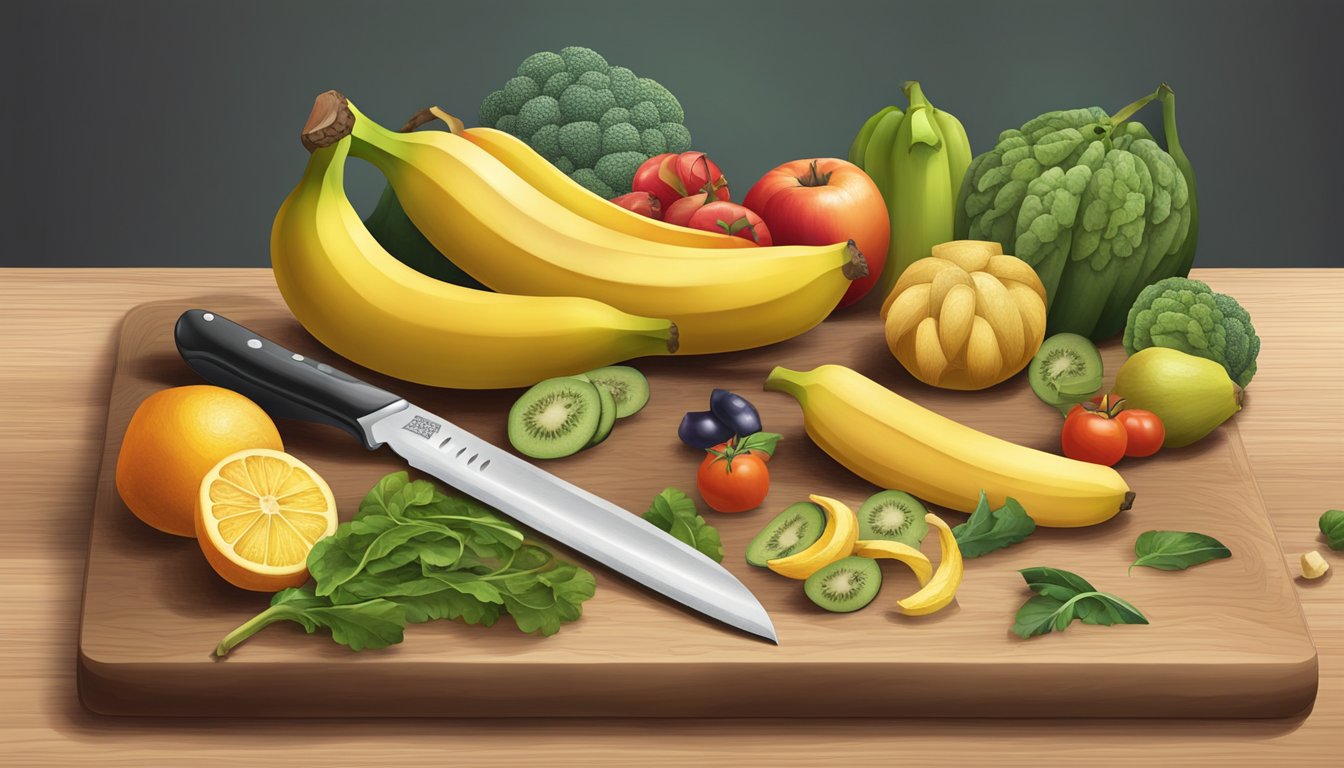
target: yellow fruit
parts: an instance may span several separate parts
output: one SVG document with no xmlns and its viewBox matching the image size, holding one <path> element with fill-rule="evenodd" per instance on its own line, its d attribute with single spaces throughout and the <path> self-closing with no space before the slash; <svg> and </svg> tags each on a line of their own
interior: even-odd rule
<svg viewBox="0 0 1344 768">
<path fill-rule="evenodd" d="M 964 568 L 963 559 L 957 542 L 950 527 L 934 514 L 926 514 L 926 521 L 938 530 L 941 549 L 941 555 L 938 568 L 933 577 L 917 593 L 897 602 L 898 609 L 905 615 L 916 616 L 931 614 L 945 607 L 951 603 L 962 580 Z"/>
<path fill-rule="evenodd" d="M 857 541 L 858 527 L 857 516 L 849 507 L 835 499 L 811 494 L 810 500 L 822 508 L 828 519 L 821 537 L 806 549 L 787 557 L 768 560 L 767 565 L 771 570 L 790 578 L 804 580 L 823 567 L 851 554 Z"/>
<path fill-rule="evenodd" d="M 802 405 L 805 429 L 814 443 L 847 468 L 880 488 L 900 488 L 923 500 L 961 512 L 973 512 L 984 489 L 992 506 L 1002 506 L 1009 496 L 1019 501 L 1038 525 L 1049 527 L 1080 527 L 1100 523 L 1129 508 L 1134 496 L 1119 473 L 1110 467 L 1077 461 L 1003 440 L 978 431 L 922 407 L 850 369 L 835 365 L 824 365 L 804 373 L 776 367 L 766 379 L 765 390 L 787 392 Z"/>
<path fill-rule="evenodd" d="M 1045 334 L 1045 290 L 1033 268 L 1013 256 L 1003 255 L 997 243 L 977 241 L 951 241 L 934 247 L 930 256 L 915 262 L 901 277 L 884 304 L 885 336 L 891 352 L 912 375 L 930 385 L 959 390 L 981 389 L 999 383 L 1026 367 L 1040 346 Z"/>
<path fill-rule="evenodd" d="M 894 559 L 910 567 L 922 588 L 928 583 L 933 573 L 933 566 L 926 556 L 917 549 L 900 542 L 885 540 L 862 540 L 855 543 L 854 555 L 871 559 Z"/>
<path fill-rule="evenodd" d="M 305 560 L 316 541 L 335 532 L 338 523 L 335 500 L 328 485 L 313 470 L 291 455 L 268 449 L 249 449 L 232 454 L 216 464 L 200 481 L 195 512 L 195 523 L 200 547 L 214 570 L 229 583 L 246 590 L 270 592 L 300 585 L 309 579 Z"/>
<path fill-rule="evenodd" d="M 140 404 L 128 424 L 118 456 L 115 477 L 117 490 L 125 504 L 140 520 L 161 531 L 185 537 L 195 537 L 193 513 L 201 480 L 219 460 L 240 450 L 250 448 L 283 449 L 281 438 L 269 416 L 251 400 L 231 390 L 205 384 L 164 389 L 151 395 Z"/>
</svg>

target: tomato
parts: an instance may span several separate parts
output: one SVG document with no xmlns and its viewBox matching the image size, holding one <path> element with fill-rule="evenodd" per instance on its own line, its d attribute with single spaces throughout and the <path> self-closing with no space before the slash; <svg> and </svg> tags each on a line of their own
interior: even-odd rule
<svg viewBox="0 0 1344 768">
<path fill-rule="evenodd" d="M 662 220 L 662 209 L 660 199 L 651 193 L 641 191 L 628 193 L 611 199 L 610 202 L 631 211 L 650 218 L 658 220 Z"/>
<path fill-rule="evenodd" d="M 1165 439 L 1165 428 L 1160 418 L 1153 412 L 1140 409 L 1124 409 L 1115 417 L 1124 427 L 1127 434 L 1127 446 L 1125 455 L 1132 457 L 1144 457 L 1152 455 L 1160 449 Z"/>
<path fill-rule="evenodd" d="M 715 199 L 726 200 L 730 199 L 727 183 L 720 170 L 703 152 L 688 151 L 680 154 L 665 153 L 649 158 L 637 170 L 632 181 L 632 191 L 646 192 L 658 198 L 665 214 L 675 202 L 691 194 L 710 192 Z"/>
<path fill-rule="evenodd" d="M 1125 455 L 1127 444 L 1127 435 L 1124 425 L 1114 417 L 1113 413 L 1105 409 L 1076 406 L 1069 414 L 1064 423 L 1061 433 L 1061 442 L 1064 455 L 1072 459 L 1109 466 L 1113 465 Z"/>
<path fill-rule="evenodd" d="M 876 285 L 887 259 L 890 231 L 888 211 L 880 192 L 865 172 L 845 160 L 829 158 L 799 160 L 781 165 L 767 173 L 751 188 L 743 202 L 747 208 L 758 213 L 770 229 L 774 243 L 781 245 L 826 245 L 852 240 L 868 262 L 869 275 L 852 282 L 837 306 L 844 307 L 859 301 Z"/>
<path fill-rule="evenodd" d="M 692 216 L 709 202 L 707 193 L 703 192 L 676 199 L 663 210 L 663 222 L 687 227 Z"/>
<path fill-rule="evenodd" d="M 744 206 L 730 202 L 717 200 L 696 208 L 684 226 L 741 237 L 762 246 L 772 246 L 771 231 L 758 215 Z"/>
<path fill-rule="evenodd" d="M 769 472 L 765 462 L 759 457 L 750 452 L 729 456 L 717 455 L 711 450 L 702 462 L 697 473 L 697 486 L 701 496 L 709 507 L 719 512 L 730 513 L 746 511 L 761 506 L 769 490 Z"/>
</svg>

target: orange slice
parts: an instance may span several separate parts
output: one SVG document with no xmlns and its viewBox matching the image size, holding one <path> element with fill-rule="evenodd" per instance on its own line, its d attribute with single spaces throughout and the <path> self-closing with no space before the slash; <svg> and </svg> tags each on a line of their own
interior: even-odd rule
<svg viewBox="0 0 1344 768">
<path fill-rule="evenodd" d="M 235 452 L 217 463 L 202 479 L 195 513 L 196 536 L 206 557 L 216 572 L 231 584 L 247 590 L 271 592 L 303 584 L 309 578 L 305 560 L 317 540 L 334 533 L 338 523 L 334 498 L 328 485 L 313 470 L 294 457 L 281 451 L 261 448 Z"/>
</svg>

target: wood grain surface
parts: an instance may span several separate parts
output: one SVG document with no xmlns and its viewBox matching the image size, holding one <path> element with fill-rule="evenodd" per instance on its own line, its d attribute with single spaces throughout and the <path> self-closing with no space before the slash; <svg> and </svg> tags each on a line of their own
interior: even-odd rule
<svg viewBox="0 0 1344 768">
<path fill-rule="evenodd" d="M 749 513 L 722 515 L 699 507 L 724 538 L 725 566 L 751 589 L 770 613 L 781 641 L 778 648 L 689 613 L 586 560 L 599 585 L 581 620 L 550 638 L 522 636 L 506 621 L 490 629 L 446 621 L 410 628 L 404 643 L 386 651 L 357 654 L 286 624 L 261 633 L 221 662 L 208 654 L 221 637 L 265 607 L 268 597 L 231 588 L 213 573 L 193 540 L 163 535 L 141 524 L 121 502 L 112 479 L 121 438 L 138 403 L 165 387 L 201 382 L 174 350 L 173 326 L 186 308 L 208 309 L 312 360 L 326 362 L 397 394 L 506 449 L 505 416 L 521 390 L 471 391 L 433 389 L 391 380 L 337 358 L 306 334 L 281 302 L 205 295 L 140 305 L 123 321 L 92 526 L 79 654 L 81 700 L 99 713 L 144 715 L 387 716 L 669 716 L 872 717 L 896 710 L 914 690 L 930 716 L 1005 717 L 1026 710 L 1045 717 L 1286 717 L 1309 708 L 1317 689 L 1317 658 L 1234 422 L 1196 446 L 1118 465 L 1137 498 L 1132 508 L 1096 528 L 1039 531 L 1019 546 L 970 562 L 954 608 L 923 619 L 900 616 L 891 603 L 919 588 L 908 568 L 888 562 L 882 592 L 870 609 L 836 616 L 807 601 L 799 583 L 744 563 L 745 544 L 775 513 L 815 492 L 858 506 L 877 489 L 833 461 L 807 439 L 796 400 L 760 388 L 774 364 L 804 370 L 826 363 L 845 364 L 939 413 L 996 436 L 1044 450 L 1057 447 L 1059 419 L 1032 394 L 1023 375 L 986 391 L 956 392 L 920 385 L 889 356 L 875 312 L 845 312 L 795 340 L 762 349 L 703 358 L 675 356 L 635 361 L 650 381 L 651 401 L 598 447 L 540 466 L 637 514 L 669 484 L 694 493 L 694 473 L 703 455 L 680 444 L 675 431 L 683 413 L 705 408 L 715 386 L 746 394 L 760 408 L 763 423 L 784 437 L 770 465 L 773 485 L 765 504 Z M 1026 642 L 1009 632 L 1016 610 L 1031 594 L 1016 571 L 1039 564 L 1070 570 L 1141 607 L 1148 626 L 1075 626 Z M 389 449 L 371 453 L 336 428 L 280 421 L 285 447 L 330 482 L 344 520 L 379 477 L 406 467 Z M 1142 568 L 1126 576 L 1137 534 L 1150 529 L 1196 530 L 1215 536 L 1236 554 L 1230 559 L 1178 574 Z M 1116 340 L 1102 346 L 1108 372 L 1118 369 L 1124 352 Z M 925 553 L 938 560 L 937 536 L 929 536 Z M 936 509 L 954 524 L 965 517 Z"/>
<path fill-rule="evenodd" d="M 8 270 L 0 273 L 1 400 L 9 427 L 0 443 L 0 461 L 10 502 L 0 517 L 0 572 L 7 587 L 0 629 L 8 641 L 0 652 L 0 677 L 7 692 L 1 737 L 18 764 L 69 765 L 86 762 L 107 765 L 179 764 L 187 757 L 200 764 L 234 764 L 240 759 L 301 764 L 368 763 L 451 755 L 460 762 L 612 765 L 703 760 L 741 764 L 808 765 L 902 758 L 918 762 L 1036 764 L 1045 753 L 1064 763 L 1255 764 L 1324 764 L 1336 760 L 1344 723 L 1344 607 L 1330 578 L 1296 586 L 1321 657 L 1320 694 L 1310 715 L 1264 721 L 1112 720 L 918 721 L 830 720 L 802 727 L 797 720 L 639 720 L 635 719 L 418 721 L 413 719 L 284 722 L 262 719 L 192 720 L 104 718 L 81 709 L 75 694 L 74 663 L 81 578 L 119 319 L 129 307 L 144 301 L 210 293 L 275 298 L 266 270 Z M 1344 498 L 1341 470 L 1343 414 L 1313 405 L 1344 375 L 1344 330 L 1337 297 L 1344 285 L 1344 272 L 1300 270 L 1206 270 L 1195 275 L 1240 298 L 1254 316 L 1265 346 L 1248 405 L 1236 421 L 1287 562 L 1306 549 L 1324 549 L 1314 522 L 1321 511 Z M 913 690 L 893 715 L 920 715 L 922 692 Z M 1341 558 L 1325 553 L 1338 569 Z"/>
</svg>

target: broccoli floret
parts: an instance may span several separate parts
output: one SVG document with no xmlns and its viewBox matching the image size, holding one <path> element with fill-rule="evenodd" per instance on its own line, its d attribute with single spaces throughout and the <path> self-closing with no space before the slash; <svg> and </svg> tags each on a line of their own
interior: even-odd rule
<svg viewBox="0 0 1344 768">
<path fill-rule="evenodd" d="M 528 141 L 529 145 L 540 155 L 553 162 L 562 155 L 559 143 L 559 126 L 554 124 L 548 124 L 539 128 Z"/>
<path fill-rule="evenodd" d="M 601 156 L 602 131 L 595 122 L 570 122 L 560 126 L 558 137 L 560 149 L 564 156 L 570 159 L 576 168 L 591 168 Z"/>
<path fill-rule="evenodd" d="M 688 129 L 682 124 L 665 122 L 660 125 L 658 129 L 665 137 L 667 145 L 666 152 L 677 153 L 688 151 L 691 147 L 691 137 Z"/>
<path fill-rule="evenodd" d="M 618 195 L 625 194 L 631 191 L 631 185 L 635 172 L 647 158 L 641 151 L 623 151 L 604 155 L 597 163 L 594 169 L 598 177 Z"/>
<path fill-rule="evenodd" d="M 1151 346 L 1167 347 L 1215 361 L 1224 367 L 1232 380 L 1244 388 L 1255 374 L 1260 342 L 1248 314 L 1232 297 L 1215 293 L 1203 282 L 1181 277 L 1170 277 L 1148 286 L 1141 291 L 1129 312 L 1122 343 L 1129 355 Z"/>
<path fill-rule="evenodd" d="M 563 94 L 565 90 L 575 82 L 575 76 L 568 72 L 562 71 L 551 76 L 546 80 L 542 93 L 557 99 Z"/>
<path fill-rule="evenodd" d="M 609 65 L 601 55 L 590 49 L 578 46 L 570 46 L 560 49 L 559 56 L 564 60 L 567 70 L 577 76 L 587 72 L 599 72 L 605 74 L 609 69 Z"/>
<path fill-rule="evenodd" d="M 601 55 L 584 47 L 570 46 L 555 52 L 543 51 L 526 57 L 517 68 L 517 75 L 485 97 L 480 107 L 480 122 L 523 139 L 550 162 L 587 188 L 606 196 L 628 192 L 635 169 L 648 157 L 665 152 L 681 152 L 690 148 L 691 139 L 680 103 L 668 90 L 652 79 L 641 78 L 625 67 L 611 67 Z"/>
<path fill-rule="evenodd" d="M 519 135 L 526 137 L 530 137 L 543 126 L 559 124 L 560 120 L 560 112 L 557 100 L 549 96 L 541 95 L 530 100 L 518 111 L 518 119 L 515 127 Z"/>
<path fill-rule="evenodd" d="M 610 198 L 616 196 L 614 190 L 601 179 L 593 168 L 581 168 L 570 174 L 573 180 L 591 191 L 605 198 Z"/>
<path fill-rule="evenodd" d="M 527 102 L 540 94 L 540 86 L 534 81 L 526 77 L 519 76 L 510 79 L 505 85 L 502 91 L 504 95 L 504 105 L 509 113 L 516 114 L 521 107 Z"/>
<path fill-rule="evenodd" d="M 631 124 L 638 129 L 642 130 L 656 127 L 661 122 L 658 110 L 651 101 L 641 101 L 629 110 Z"/>
<path fill-rule="evenodd" d="M 621 152 L 639 151 L 641 142 L 639 131 L 629 123 L 619 123 L 604 129 L 602 139 L 602 154 L 606 155 Z"/>
<path fill-rule="evenodd" d="M 566 70 L 566 64 L 563 57 L 553 52 L 544 51 L 533 54 L 525 59 L 519 66 L 517 70 L 517 75 L 529 78 L 539 85 L 546 83 L 551 76 Z"/>
<path fill-rule="evenodd" d="M 629 68 L 619 67 L 612 67 L 608 73 L 610 83 L 609 88 L 616 100 L 618 106 L 628 108 L 633 106 L 636 102 L 638 77 Z"/>
<path fill-rule="evenodd" d="M 637 82 L 637 102 L 647 101 L 652 102 L 657 109 L 662 122 L 684 123 L 684 111 L 678 100 L 665 88 L 654 80 L 647 78 L 640 78 Z"/>
<path fill-rule="evenodd" d="M 667 141 L 662 132 L 654 128 L 650 128 L 640 132 L 640 151 L 649 157 L 667 152 Z"/>
<path fill-rule="evenodd" d="M 629 110 L 618 106 L 609 110 L 604 114 L 599 122 L 599 126 L 604 130 L 615 124 L 622 123 L 629 123 Z"/>
<path fill-rule="evenodd" d="M 482 102 L 479 112 L 479 122 L 485 127 L 494 127 L 499 119 L 509 112 L 505 95 L 502 90 L 497 90 L 490 93 Z"/>
</svg>

